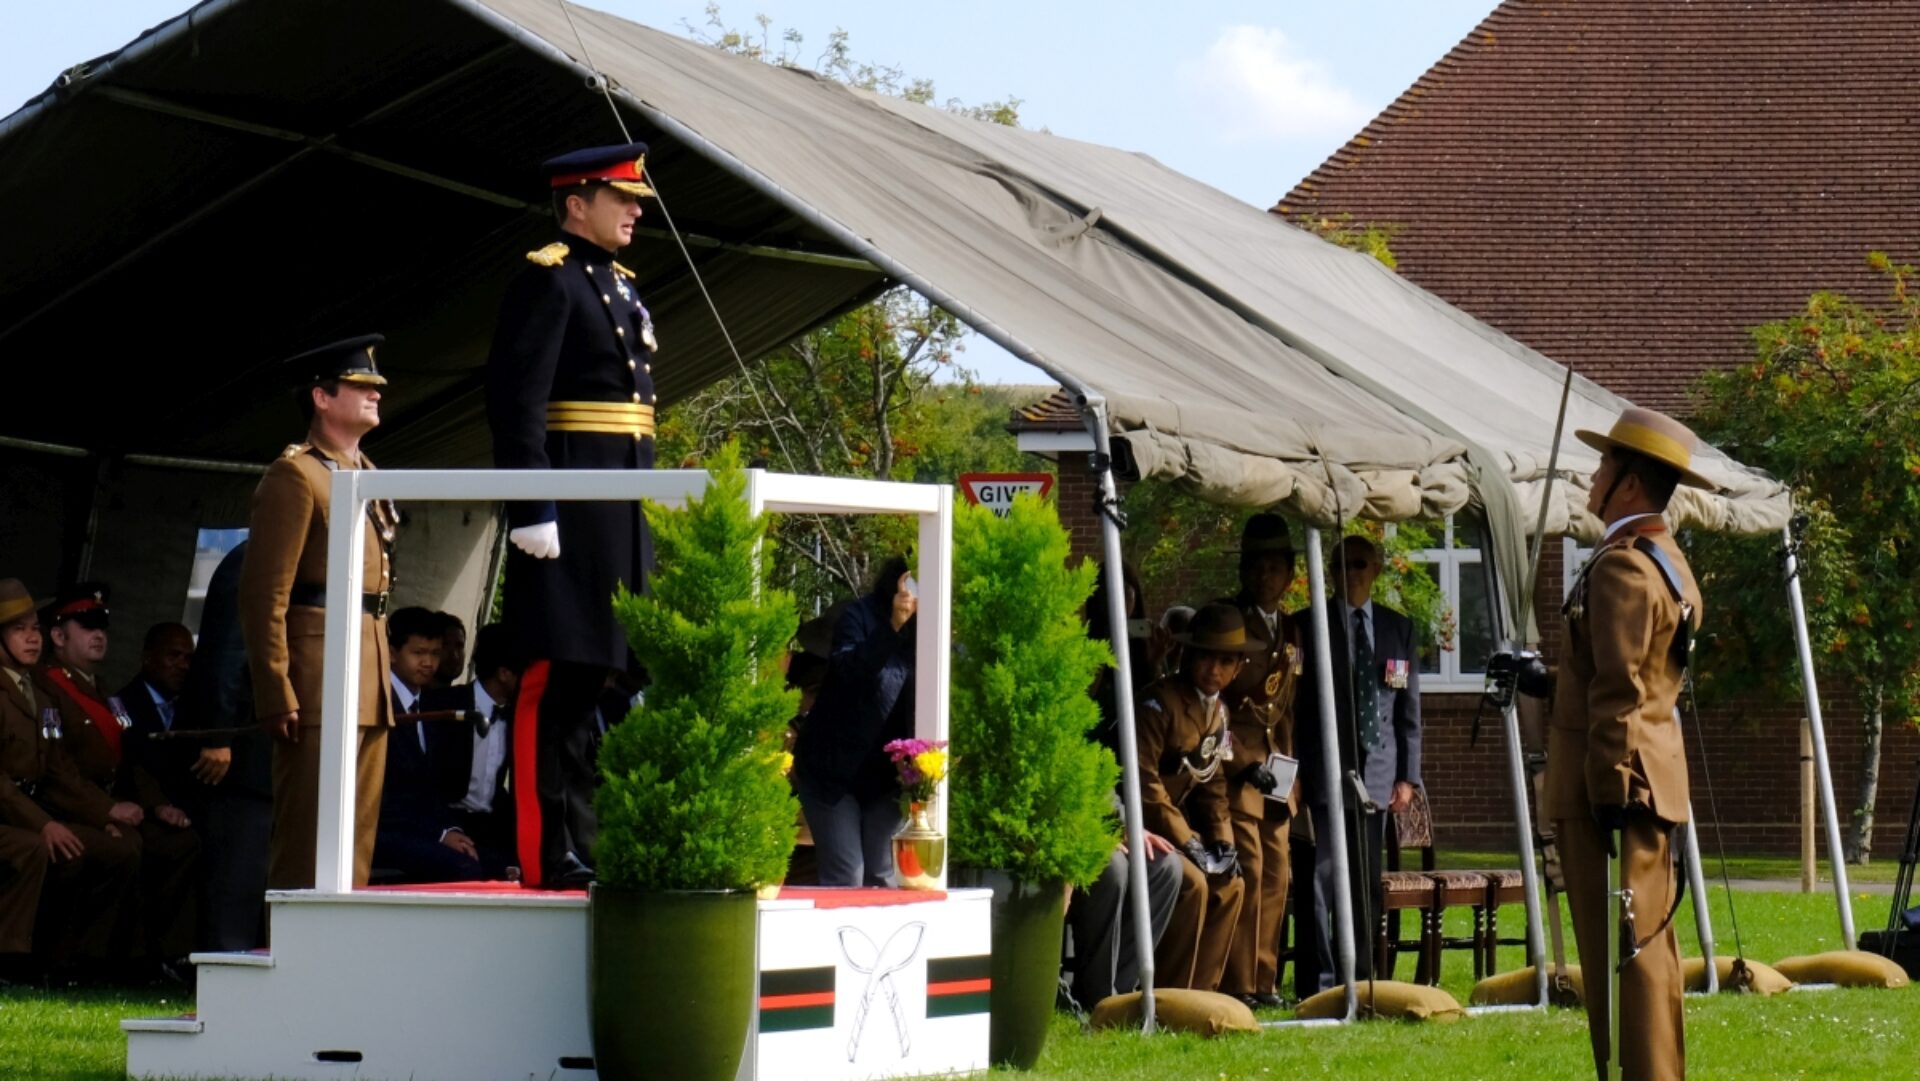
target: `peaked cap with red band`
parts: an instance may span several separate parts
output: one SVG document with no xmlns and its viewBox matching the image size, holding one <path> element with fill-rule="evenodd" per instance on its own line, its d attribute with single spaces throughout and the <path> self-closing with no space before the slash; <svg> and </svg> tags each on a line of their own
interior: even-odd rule
<svg viewBox="0 0 1920 1081">
<path fill-rule="evenodd" d="M 548 177 L 550 187 L 556 191 L 600 182 L 634 196 L 652 196 L 656 194 L 645 177 L 645 157 L 648 148 L 646 143 L 631 143 L 583 149 L 549 159 L 541 164 L 541 172 Z"/>
<path fill-rule="evenodd" d="M 82 619 L 83 625 L 103 630 L 107 624 L 110 587 L 103 582 L 79 582 L 59 592 L 53 602 L 42 609 L 42 622 L 50 628 L 67 619 Z"/>
</svg>

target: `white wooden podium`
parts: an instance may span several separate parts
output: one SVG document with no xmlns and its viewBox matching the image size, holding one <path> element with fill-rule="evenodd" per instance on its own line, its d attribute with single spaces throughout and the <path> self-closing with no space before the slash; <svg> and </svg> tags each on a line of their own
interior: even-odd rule
<svg viewBox="0 0 1920 1081">
<path fill-rule="evenodd" d="M 332 897 L 306 891 L 271 894 L 274 949 L 269 953 L 198 954 L 198 1011 L 193 1016 L 125 1022 L 131 1078 L 374 1079 L 381 1081 L 515 1081 L 594 1078 L 587 979 L 588 903 L 583 895 L 477 885 L 471 889 L 365 890 Z M 983 1071 L 987 1064 L 991 891 L 941 893 L 799 890 L 759 904 L 759 1007 L 739 1076 L 742 1081 L 853 1081 Z"/>
<path fill-rule="evenodd" d="M 126 1021 L 129 1077 L 384 1079 L 395 1081 L 538 1081 L 593 1078 L 587 974 L 589 904 L 582 893 L 537 892 L 506 884 L 352 890 L 353 801 L 347 791 L 354 754 L 362 529 L 343 529 L 330 535 L 316 890 L 270 893 L 272 952 L 198 955 L 197 1012 L 190 1016 Z M 990 891 L 915 894 L 901 891 L 790 891 L 759 904 L 759 1008 L 739 1076 L 746 1081 L 850 1081 L 984 1070 L 988 1055 Z M 909 514 L 919 519 L 920 632 L 917 636 L 915 730 L 921 738 L 946 739 L 950 628 L 952 491 L 938 486 L 749 472 L 746 499 L 754 513 Z M 369 500 L 653 500 L 674 505 L 708 488 L 704 471 L 342 471 L 333 477 L 331 521 L 359 522 Z M 945 800 L 935 801 L 936 828 L 945 828 Z"/>
</svg>

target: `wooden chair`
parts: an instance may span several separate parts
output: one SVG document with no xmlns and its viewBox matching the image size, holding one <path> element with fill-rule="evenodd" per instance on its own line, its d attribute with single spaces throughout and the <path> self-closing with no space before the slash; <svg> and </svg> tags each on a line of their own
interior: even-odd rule
<svg viewBox="0 0 1920 1081">
<path fill-rule="evenodd" d="M 1477 975 L 1490 976 L 1497 972 L 1496 949 L 1502 945 L 1528 945 L 1524 937 L 1501 939 L 1498 933 L 1498 913 L 1501 906 L 1525 903 L 1526 893 L 1522 872 L 1516 868 L 1483 872 L 1488 877 L 1488 894 L 1482 931 L 1481 962 L 1475 966 Z"/>
<path fill-rule="evenodd" d="M 1390 876 L 1414 873 L 1398 870 L 1408 848 L 1420 851 L 1421 870 L 1417 873 L 1426 880 L 1427 901 L 1423 908 L 1416 982 L 1438 984 L 1444 950 L 1471 950 L 1476 980 L 1486 974 L 1487 939 L 1486 921 L 1492 896 L 1489 872 L 1470 870 L 1439 870 L 1435 868 L 1431 809 L 1423 789 L 1416 787 L 1409 808 L 1395 816 L 1388 855 Z M 1472 921 L 1468 935 L 1449 938 L 1444 931 L 1445 912 L 1452 908 L 1468 908 Z M 1398 940 L 1397 930 L 1388 936 L 1383 925 L 1383 939 L 1393 939 L 1383 953 L 1389 960 L 1379 971 L 1390 974 L 1392 955 L 1409 944 Z M 1415 888 L 1410 881 L 1401 887 L 1407 897 L 1412 898 Z M 1383 916 L 1390 905 L 1382 904 Z M 1383 874 L 1383 889 L 1388 888 Z"/>
<path fill-rule="evenodd" d="M 1392 979 L 1400 952 L 1413 949 L 1417 958 L 1415 980 L 1424 983 L 1438 982 L 1428 947 L 1435 901 L 1434 883 L 1428 876 L 1434 865 L 1431 816 L 1424 798 L 1418 798 L 1406 811 L 1391 817 L 1386 856 L 1388 866 L 1381 876 L 1380 909 L 1375 921 L 1375 971 L 1385 978 Z M 1409 940 L 1401 935 L 1401 913 L 1412 910 L 1419 913 L 1418 937 Z M 1404 853 L 1410 850 L 1419 852 L 1421 866 L 1418 871 L 1403 869 Z"/>
</svg>

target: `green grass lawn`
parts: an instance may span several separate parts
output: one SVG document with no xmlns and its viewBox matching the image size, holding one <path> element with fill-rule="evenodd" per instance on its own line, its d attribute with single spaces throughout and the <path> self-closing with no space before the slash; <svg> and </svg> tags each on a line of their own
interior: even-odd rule
<svg viewBox="0 0 1920 1081">
<path fill-rule="evenodd" d="M 1048 1048 L 1030 1077 L 1037 1081 L 1247 1081 L 1293 1077 L 1356 1077 L 1374 1081 L 1590 1077 L 1581 1012 L 1556 1011 L 1471 1017 L 1454 1024 L 1418 1025 L 1375 1021 L 1332 1029 L 1287 1029 L 1210 1041 L 1179 1034 L 1145 1038 L 1131 1032 L 1085 1033 L 1071 1016 L 1057 1016 Z M 1914 1076 L 1914 1033 L 1920 1032 L 1920 990 L 1799 992 L 1770 999 L 1725 995 L 1687 1000 L 1689 1071 L 1697 1079 L 1863 1077 L 1890 1080 Z M 104 1081 L 123 1077 L 125 1041 L 117 1026 L 120 1018 L 177 1015 L 192 1004 L 155 992 L 47 992 L 0 989 L 0 1077 L 53 1081 Z M 1831 894 L 1739 893 L 1735 900 L 1748 956 L 1762 961 L 1838 947 L 1837 921 Z M 1450 952 L 1444 960 L 1442 984 L 1464 1002 L 1471 985 L 1471 963 L 1466 952 Z M 1859 929 L 1880 927 L 1887 916 L 1887 897 L 1856 896 L 1853 907 Z M 1715 890 L 1711 908 L 1720 954 L 1731 955 L 1733 938 L 1724 895 Z M 1677 919 L 1683 954 L 1697 951 L 1690 903 Z M 1502 926 L 1514 934 L 1524 925 L 1524 910 L 1515 905 L 1501 912 Z M 1506 947 L 1499 960 L 1503 970 L 1525 963 L 1520 947 Z M 1463 933 L 1465 916 L 1458 912 L 1450 933 Z M 1402 958 L 1400 975 L 1411 976 L 1412 958 Z"/>
</svg>

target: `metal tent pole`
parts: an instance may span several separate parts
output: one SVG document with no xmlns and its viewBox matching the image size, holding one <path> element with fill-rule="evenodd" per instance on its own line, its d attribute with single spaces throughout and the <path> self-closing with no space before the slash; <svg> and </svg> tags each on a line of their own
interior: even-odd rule
<svg viewBox="0 0 1920 1081">
<path fill-rule="evenodd" d="M 1525 896 L 1527 954 L 1535 974 L 1535 992 L 1533 1003 L 1525 1009 L 1542 1009 L 1549 1004 L 1548 980 L 1539 870 L 1535 856 L 1533 812 L 1529 795 L 1531 786 L 1528 774 L 1516 701 L 1510 701 L 1501 711 L 1503 734 L 1506 742 L 1508 779 L 1512 795 L 1516 832 L 1515 836 Z M 1502 567 L 1494 549 L 1489 547 L 1485 558 L 1491 563 L 1487 577 L 1497 600 L 1504 593 Z M 1527 630 L 1524 626 L 1509 629 L 1508 641 L 1519 641 Z M 1470 1008 L 1470 1013 L 1508 1011 L 1512 1006 Z M 1493 605 L 1497 620 L 1505 620 L 1509 614 L 1503 602 Z M 1545 543 L 1537 539 L 1531 573 L 1537 574 L 1539 546 Z"/>
<path fill-rule="evenodd" d="M 1510 704 L 1502 710 L 1504 736 L 1507 743 L 1508 777 L 1513 796 L 1517 842 L 1525 897 L 1528 959 L 1534 970 L 1535 996 L 1532 1008 L 1544 1008 L 1549 1002 L 1548 981 L 1539 871 L 1535 856 L 1532 812 L 1528 795 L 1529 784 L 1522 747 L 1517 705 Z"/>
<path fill-rule="evenodd" d="M 1804 690 L 1807 718 L 1811 733 L 1819 795 L 1824 819 L 1844 949 L 1854 949 L 1856 940 L 1853 916 L 1849 900 L 1849 884 L 1835 803 L 1830 765 L 1804 602 L 1799 577 L 1791 520 L 1783 530 L 1785 576 Z"/>
<path fill-rule="evenodd" d="M 1705 963 L 1706 983 L 1704 994 L 1711 995 L 1718 991 L 1715 945 L 1708 904 L 1706 883 L 1699 849 L 1697 820 L 1689 804 L 1689 817 L 1684 830 L 1684 856 L 1689 885 L 1692 892 L 1698 942 Z"/>
<path fill-rule="evenodd" d="M 1345 814 L 1340 812 L 1343 797 L 1328 614 L 1327 595 L 1320 530 L 1310 525 L 1305 532 L 1314 641 L 1315 665 L 1322 745 L 1326 822 L 1314 821 L 1316 847 L 1327 845 L 1334 863 L 1332 904 L 1337 972 L 1346 991 L 1344 1020 L 1351 1020 L 1357 1015 L 1357 989 L 1354 982 L 1355 956 L 1354 902 L 1349 875 Z"/>
<path fill-rule="evenodd" d="M 1133 922 L 1142 995 L 1142 1033 L 1153 1033 L 1156 1023 L 1154 994 L 1154 947 L 1147 881 L 1147 852 L 1145 844 L 1131 671 L 1130 643 L 1126 634 L 1127 618 L 1119 523 L 1116 519 L 1118 493 L 1112 470 L 1111 445 L 1104 400 L 1088 399 L 1084 410 L 1097 450 L 1096 466 L 1100 493 L 1102 535 L 1111 644 L 1115 658 L 1115 700 L 1122 772 L 1129 871 L 1128 904 Z"/>
</svg>

